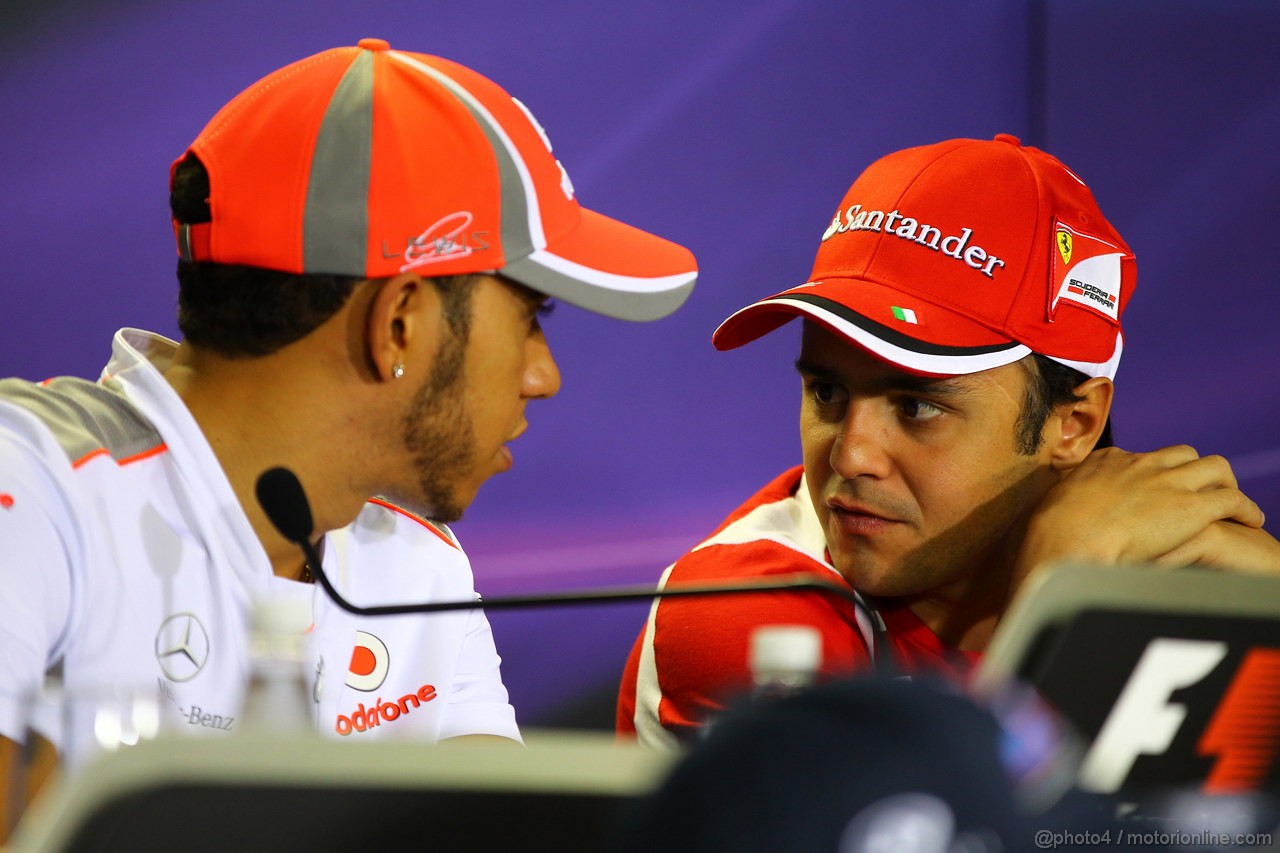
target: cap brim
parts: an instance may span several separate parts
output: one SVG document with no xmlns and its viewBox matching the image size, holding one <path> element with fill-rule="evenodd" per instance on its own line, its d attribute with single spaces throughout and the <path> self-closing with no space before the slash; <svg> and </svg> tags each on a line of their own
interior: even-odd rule
<svg viewBox="0 0 1280 853">
<path fill-rule="evenodd" d="M 966 317 L 893 288 L 860 279 L 839 278 L 807 283 L 749 305 L 727 318 L 712 336 L 717 350 L 737 348 L 776 329 L 797 316 L 805 317 L 848 339 L 875 356 L 912 373 L 936 376 L 964 375 L 1013 363 L 1031 353 L 1029 347 L 1015 342 Z"/>
<path fill-rule="evenodd" d="M 507 264 L 500 270 L 501 274 L 553 297 L 603 315 L 631 321 L 655 320 L 672 313 L 686 300 L 696 281 L 697 266 L 693 254 L 682 246 L 593 211 L 582 209 L 579 226 L 568 234 L 551 240 L 547 247 Z"/>
</svg>

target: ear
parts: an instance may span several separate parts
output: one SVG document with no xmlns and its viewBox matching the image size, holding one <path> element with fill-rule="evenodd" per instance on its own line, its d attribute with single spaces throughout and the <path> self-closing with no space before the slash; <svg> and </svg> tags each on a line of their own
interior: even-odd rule
<svg viewBox="0 0 1280 853">
<path fill-rule="evenodd" d="M 1070 470 L 1081 463 L 1095 447 L 1106 425 L 1113 399 L 1114 387 L 1111 381 L 1104 377 L 1097 377 L 1084 382 L 1075 389 L 1075 394 L 1082 399 L 1077 402 L 1064 403 L 1056 407 L 1045 425 L 1045 439 L 1050 451 L 1050 466 L 1060 471 Z"/>
<path fill-rule="evenodd" d="M 419 276 L 409 273 L 385 280 L 378 285 L 370 303 L 367 317 L 366 340 L 367 353 L 376 378 L 382 382 L 396 379 L 395 368 L 401 365 L 407 374 L 426 375 L 439 342 L 441 316 L 438 293 Z"/>
</svg>

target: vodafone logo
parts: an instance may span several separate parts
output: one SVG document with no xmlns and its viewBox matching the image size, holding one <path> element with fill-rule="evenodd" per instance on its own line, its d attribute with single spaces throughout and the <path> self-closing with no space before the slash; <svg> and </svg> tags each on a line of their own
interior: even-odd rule
<svg viewBox="0 0 1280 853">
<path fill-rule="evenodd" d="M 365 692 L 371 692 L 378 689 L 386 679 L 389 667 L 389 653 L 384 643 L 375 635 L 362 631 L 357 631 L 355 642 L 345 682 L 350 687 Z"/>
<path fill-rule="evenodd" d="M 349 714 L 338 714 L 335 723 L 335 731 L 342 736 L 347 736 L 353 732 L 365 732 L 378 727 L 384 723 L 393 723 L 402 716 L 406 716 L 424 703 L 433 701 L 438 695 L 434 686 L 429 683 L 420 686 L 416 692 L 403 695 L 397 700 L 387 701 L 379 697 L 367 707 L 362 702 Z"/>
<path fill-rule="evenodd" d="M 436 688 L 430 684 L 423 684 L 415 691 L 389 701 L 381 697 L 369 697 L 368 705 L 361 701 L 352 712 L 336 715 L 335 730 L 339 735 L 346 736 L 356 732 L 365 732 L 408 715 L 415 709 L 437 697 Z M 389 652 L 381 639 L 367 632 L 357 630 L 355 643 L 345 682 L 350 687 L 365 692 L 377 691 L 386 680 L 389 667 Z"/>
</svg>

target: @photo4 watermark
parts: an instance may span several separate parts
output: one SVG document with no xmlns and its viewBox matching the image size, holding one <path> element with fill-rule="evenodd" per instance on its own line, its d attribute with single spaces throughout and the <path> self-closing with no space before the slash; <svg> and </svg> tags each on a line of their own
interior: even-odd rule
<svg viewBox="0 0 1280 853">
<path fill-rule="evenodd" d="M 1272 845 L 1273 833 L 1226 833 L 1207 831 L 1188 832 L 1184 831 L 1141 831 L 1112 829 L 1100 832 L 1076 832 L 1041 830 L 1037 831 L 1034 838 L 1036 847 L 1043 850 L 1066 849 L 1095 846 L 1100 847 L 1137 847 L 1148 846 L 1170 848 L 1209 848 L 1239 847 L 1245 849 Z"/>
</svg>

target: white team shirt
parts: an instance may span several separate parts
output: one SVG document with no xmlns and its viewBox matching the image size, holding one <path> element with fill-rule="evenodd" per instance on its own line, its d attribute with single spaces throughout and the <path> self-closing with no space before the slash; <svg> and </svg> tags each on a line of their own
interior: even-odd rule
<svg viewBox="0 0 1280 853">
<path fill-rule="evenodd" d="M 60 672 L 68 691 L 112 684 L 159 691 L 163 730 L 204 734 L 235 731 L 250 669 L 246 633 L 253 602 L 273 595 L 299 598 L 310 604 L 314 715 L 320 731 L 355 740 L 404 735 L 431 740 L 479 732 L 520 739 L 487 620 L 482 611 L 361 618 L 337 608 L 319 586 L 278 579 L 200 428 L 161 374 L 177 345 L 159 335 L 126 329 L 115 334 L 112 358 L 98 384 L 62 378 L 36 386 L 14 380 L 0 381 L 0 735 L 21 736 L 21 700 L 38 690 L 47 672 Z M 351 525 L 324 537 L 324 571 L 343 595 L 357 605 L 475 599 L 472 571 L 466 555 L 448 530 L 379 501 L 370 501 Z"/>
</svg>

